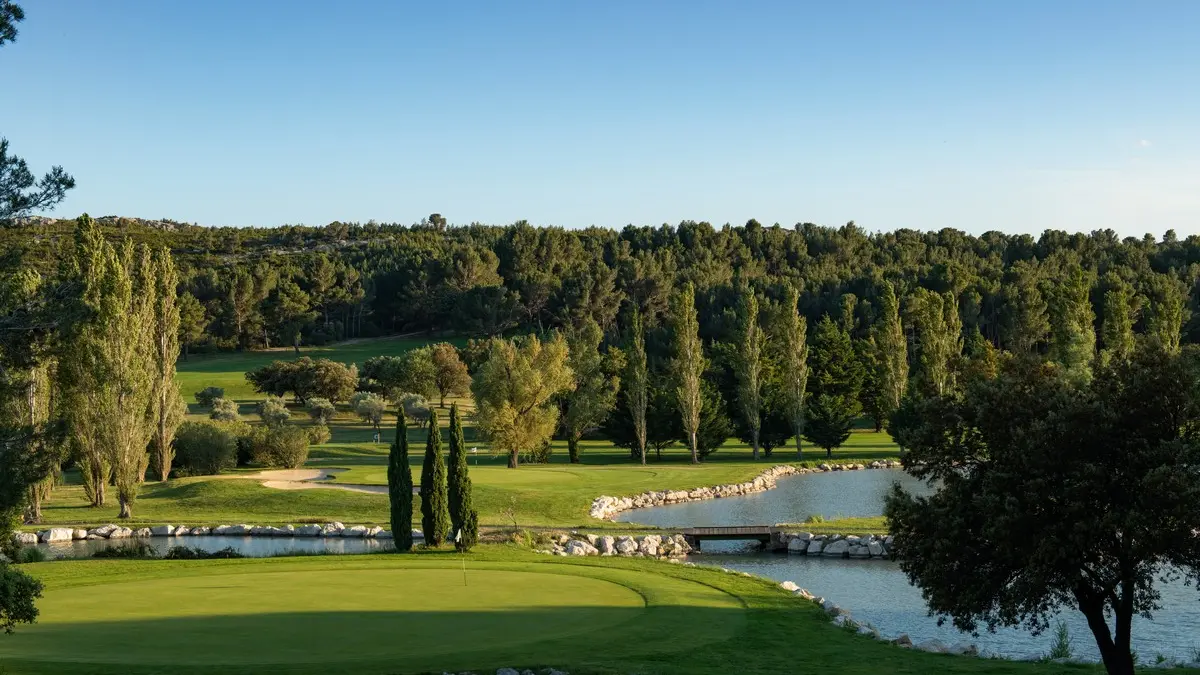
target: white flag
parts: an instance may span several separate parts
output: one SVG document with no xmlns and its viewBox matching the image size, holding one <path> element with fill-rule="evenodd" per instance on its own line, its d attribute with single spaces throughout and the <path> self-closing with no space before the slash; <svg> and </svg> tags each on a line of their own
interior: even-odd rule
<svg viewBox="0 0 1200 675">
<path fill-rule="evenodd" d="M 460 528 L 456 533 L 454 540 L 456 543 L 461 542 L 462 534 L 462 529 Z"/>
</svg>

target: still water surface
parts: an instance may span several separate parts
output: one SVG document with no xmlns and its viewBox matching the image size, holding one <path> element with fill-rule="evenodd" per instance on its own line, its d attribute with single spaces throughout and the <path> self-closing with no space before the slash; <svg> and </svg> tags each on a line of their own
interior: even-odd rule
<svg viewBox="0 0 1200 675">
<path fill-rule="evenodd" d="M 878 560 L 843 560 L 747 551 L 737 555 L 738 545 L 717 545 L 710 548 L 718 553 L 692 557 L 694 562 L 728 567 L 780 581 L 789 580 L 848 609 L 856 620 L 869 622 L 890 638 L 906 632 L 916 642 L 935 638 L 948 645 L 968 641 L 988 652 L 1015 658 L 1035 658 L 1048 652 L 1053 638 L 1048 633 L 1036 637 L 1022 630 L 1006 629 L 974 637 L 960 633 L 949 625 L 938 627 L 936 619 L 929 617 L 919 590 L 911 585 L 896 563 Z M 750 495 L 636 510 L 622 513 L 617 520 L 666 527 L 748 525 L 801 522 L 813 514 L 829 518 L 880 515 L 885 496 L 895 481 L 917 493 L 927 493 L 927 485 L 900 470 L 866 470 L 810 474 L 778 480 L 777 489 Z M 1134 619 L 1134 647 L 1144 662 L 1152 662 L 1157 654 L 1183 661 L 1200 660 L 1200 591 L 1181 580 L 1160 586 L 1163 607 L 1152 620 Z M 1072 635 L 1075 657 L 1098 660 L 1099 656 L 1082 615 L 1070 611 L 1061 615 Z"/>
<path fill-rule="evenodd" d="M 44 543 L 37 545 L 51 557 L 89 557 L 95 552 L 103 549 L 126 546 L 136 543 L 146 543 L 160 555 L 172 547 L 181 546 L 200 549 L 210 552 L 231 548 L 246 556 L 263 557 L 287 554 L 320 553 L 352 554 L 381 552 L 394 549 L 392 539 L 355 538 L 284 537 L 203 536 L 135 538 L 112 540 L 83 540 L 67 542 Z"/>
</svg>

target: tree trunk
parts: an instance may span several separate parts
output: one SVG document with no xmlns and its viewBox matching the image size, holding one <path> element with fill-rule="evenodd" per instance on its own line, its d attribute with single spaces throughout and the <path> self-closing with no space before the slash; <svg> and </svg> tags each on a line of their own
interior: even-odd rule
<svg viewBox="0 0 1200 675">
<path fill-rule="evenodd" d="M 797 460 L 803 460 L 802 445 L 802 436 L 798 429 L 795 434 L 795 438 L 796 454 Z"/>
<path fill-rule="evenodd" d="M 508 464 L 508 468 L 512 469 L 516 469 L 518 466 L 518 450 L 513 450 L 509 452 Z"/>
<path fill-rule="evenodd" d="M 1123 624 L 1126 632 L 1123 647 L 1114 641 L 1105 618 L 1103 601 L 1092 599 L 1091 594 L 1077 589 L 1074 593 L 1078 603 L 1080 611 L 1084 614 L 1102 657 L 1102 661 L 1108 675 L 1134 675 L 1134 664 L 1132 654 L 1129 648 L 1128 633 L 1132 618 L 1131 604 L 1123 601 L 1114 611 L 1118 628 L 1118 639 Z"/>
<path fill-rule="evenodd" d="M 578 448 L 578 437 L 572 434 L 567 440 L 569 457 L 570 463 L 575 464 L 580 463 Z"/>
<path fill-rule="evenodd" d="M 188 361 L 189 349 L 189 342 L 185 341 L 183 343 L 183 359 L 185 362 Z"/>
<path fill-rule="evenodd" d="M 40 485 L 33 485 L 28 488 L 29 497 L 25 520 L 27 524 L 41 524 L 43 516 L 41 506 L 41 489 Z"/>
<path fill-rule="evenodd" d="M 751 432 L 752 457 L 755 462 L 759 459 L 759 431 L 756 429 L 752 429 Z"/>
<path fill-rule="evenodd" d="M 827 458 L 832 458 L 832 449 L 830 448 L 826 448 L 827 454 Z"/>
<path fill-rule="evenodd" d="M 689 433 L 689 447 L 691 454 L 691 464 L 698 464 L 699 460 L 697 442 L 697 433 L 693 431 Z"/>
<path fill-rule="evenodd" d="M 640 462 L 643 466 L 646 465 L 647 457 L 647 448 L 644 442 L 639 449 L 640 457 Z"/>
<path fill-rule="evenodd" d="M 118 518 L 124 520 L 132 518 L 132 501 L 128 499 L 125 495 L 120 495 L 119 498 L 120 510 Z"/>
</svg>

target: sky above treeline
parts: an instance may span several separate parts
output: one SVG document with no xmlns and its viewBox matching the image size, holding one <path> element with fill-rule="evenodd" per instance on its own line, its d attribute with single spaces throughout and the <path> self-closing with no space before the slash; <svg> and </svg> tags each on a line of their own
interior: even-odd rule
<svg viewBox="0 0 1200 675">
<path fill-rule="evenodd" d="M 1200 1 L 1166 0 L 1150 3 L 1060 0 L 1053 2 L 643 2 L 293 2 L 19 0 L 27 15 L 16 42 L 0 47 L 0 132 L 38 174 L 59 163 L 79 182 L 54 215 L 124 215 L 221 225 L 324 224 L 333 221 L 413 222 L 436 211 L 453 223 L 519 221 L 570 227 L 644 225 L 692 221 L 841 224 L 853 220 L 868 230 L 959 228 L 970 233 L 1115 230 L 1124 235 L 1200 233 Z"/>
</svg>

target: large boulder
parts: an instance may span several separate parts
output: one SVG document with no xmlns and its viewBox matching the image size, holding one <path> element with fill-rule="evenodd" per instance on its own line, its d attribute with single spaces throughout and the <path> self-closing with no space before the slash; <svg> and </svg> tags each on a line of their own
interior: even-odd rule
<svg viewBox="0 0 1200 675">
<path fill-rule="evenodd" d="M 610 556 L 616 554 L 615 538 L 611 536 L 604 536 L 599 539 L 597 548 L 602 556 Z"/>
<path fill-rule="evenodd" d="M 39 533 L 39 539 L 43 542 L 63 542 L 72 541 L 74 537 L 73 530 L 69 528 L 52 528 Z"/>
<path fill-rule="evenodd" d="M 381 530 L 375 534 L 375 539 L 393 539 L 393 535 L 392 531 L 388 530 Z"/>
<path fill-rule="evenodd" d="M 638 551 L 647 556 L 656 557 L 659 553 L 659 549 L 662 539 L 659 535 L 644 535 L 638 542 Z"/>
<path fill-rule="evenodd" d="M 176 536 L 185 536 L 191 534 L 191 529 L 185 526 L 177 526 L 171 535 Z"/>
<path fill-rule="evenodd" d="M 28 532 L 16 532 L 13 536 L 13 541 L 20 545 L 27 546 L 32 546 L 39 543 L 39 537 L 36 533 Z"/>
<path fill-rule="evenodd" d="M 339 522 L 332 522 L 334 523 L 329 523 L 322 527 L 321 536 L 326 537 L 336 537 L 341 535 L 341 533 L 345 528 L 343 524 Z"/>
<path fill-rule="evenodd" d="M 152 536 L 150 528 L 144 527 L 138 529 L 134 532 L 134 536 L 141 538 L 147 538 Z"/>
<path fill-rule="evenodd" d="M 253 529 L 250 525 L 242 524 L 228 526 L 230 527 L 224 533 L 230 536 L 243 536 L 250 535 Z"/>
<path fill-rule="evenodd" d="M 368 528 L 362 525 L 357 525 L 341 530 L 341 537 L 352 538 L 364 538 L 368 529 Z"/>
<path fill-rule="evenodd" d="M 367 529 L 363 537 L 370 538 L 377 538 L 380 532 L 382 532 L 383 528 L 378 526 L 374 526 Z"/>
<path fill-rule="evenodd" d="M 415 528 L 411 530 L 411 537 L 414 539 L 425 539 L 422 531 Z"/>
<path fill-rule="evenodd" d="M 795 592 L 800 590 L 800 588 L 795 582 L 788 580 L 780 583 L 779 586 L 782 589 L 789 592 Z"/>
<path fill-rule="evenodd" d="M 564 547 L 566 554 L 572 556 L 577 556 L 598 555 L 598 550 L 588 542 L 580 540 L 570 540 Z"/>
<path fill-rule="evenodd" d="M 815 538 L 808 543 L 806 551 L 807 555 L 818 555 L 822 553 L 824 542 L 824 540 Z"/>
<path fill-rule="evenodd" d="M 114 531 L 118 526 L 111 524 L 107 524 L 91 529 L 88 533 L 89 535 L 94 534 L 100 537 L 108 538 L 112 531 Z"/>
<path fill-rule="evenodd" d="M 849 550 L 849 544 L 846 540 L 842 539 L 833 542 L 824 547 L 821 552 L 821 556 L 832 557 L 845 557 Z"/>
<path fill-rule="evenodd" d="M 883 545 L 877 541 L 873 541 L 867 546 L 870 557 L 880 557 L 884 556 L 885 552 Z"/>
<path fill-rule="evenodd" d="M 132 537 L 134 533 L 130 528 L 118 526 L 109 533 L 107 538 L 112 539 L 124 539 Z"/>
<path fill-rule="evenodd" d="M 620 555 L 628 556 L 634 554 L 638 549 L 638 544 L 631 536 L 622 536 L 617 539 L 615 546 L 616 552 Z"/>
<path fill-rule="evenodd" d="M 948 649 L 945 644 L 938 640 L 934 639 L 931 639 L 915 645 L 915 649 L 922 651 L 933 653 L 948 653 Z"/>
<path fill-rule="evenodd" d="M 197 526 L 190 531 L 191 536 L 206 536 L 210 535 L 211 531 L 210 527 L 204 526 Z"/>
<path fill-rule="evenodd" d="M 322 528 L 320 525 L 308 524 L 295 528 L 295 536 L 306 537 L 315 537 L 322 534 Z"/>
<path fill-rule="evenodd" d="M 86 540 L 88 536 L 88 531 L 84 529 L 74 529 L 72 533 L 72 540 Z"/>
<path fill-rule="evenodd" d="M 175 531 L 174 527 L 170 525 L 163 525 L 150 528 L 151 536 L 172 536 Z"/>
<path fill-rule="evenodd" d="M 793 537 L 788 540 L 787 548 L 789 552 L 796 553 L 802 553 L 806 552 L 809 545 L 809 541 Z"/>
</svg>

